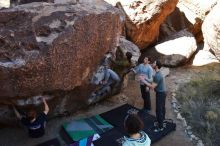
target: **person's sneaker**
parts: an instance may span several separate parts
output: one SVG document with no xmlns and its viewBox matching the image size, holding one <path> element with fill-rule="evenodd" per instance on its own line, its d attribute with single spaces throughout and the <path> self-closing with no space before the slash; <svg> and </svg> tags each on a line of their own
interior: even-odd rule
<svg viewBox="0 0 220 146">
<path fill-rule="evenodd" d="M 158 122 L 156 122 L 158 121 L 154 122 L 154 127 L 158 127 Z"/>
<path fill-rule="evenodd" d="M 154 129 L 154 132 L 160 132 L 164 130 L 164 128 L 160 128 L 158 127 Z"/>
<path fill-rule="evenodd" d="M 163 128 L 166 128 L 167 123 L 165 122 L 163 122 Z"/>
</svg>

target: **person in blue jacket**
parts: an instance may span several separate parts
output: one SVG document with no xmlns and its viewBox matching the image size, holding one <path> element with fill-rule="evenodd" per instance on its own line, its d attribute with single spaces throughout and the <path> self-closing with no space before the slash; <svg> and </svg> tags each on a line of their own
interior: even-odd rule
<svg viewBox="0 0 220 146">
<path fill-rule="evenodd" d="M 143 79 L 149 83 L 152 83 L 153 79 L 153 70 L 150 64 L 151 58 L 147 57 L 145 57 L 143 61 L 144 62 L 140 64 L 133 69 L 131 70 L 136 74 L 138 74 L 139 78 L 141 77 L 145 78 Z M 142 82 L 144 81 L 140 81 L 140 88 L 142 97 L 144 101 L 144 105 L 143 110 L 149 112 L 151 110 L 151 106 L 150 91 L 147 85 Z"/>
<path fill-rule="evenodd" d="M 102 88 L 104 89 L 110 87 L 111 93 L 113 95 L 118 93 L 119 91 L 120 93 L 121 80 L 119 76 L 116 72 L 111 69 L 106 67 L 104 73 L 104 79 L 99 83 L 104 86 Z"/>
</svg>

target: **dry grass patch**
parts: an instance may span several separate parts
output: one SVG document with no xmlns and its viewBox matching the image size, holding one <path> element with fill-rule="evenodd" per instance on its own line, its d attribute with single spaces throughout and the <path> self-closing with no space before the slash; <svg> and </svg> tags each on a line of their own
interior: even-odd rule
<svg viewBox="0 0 220 146">
<path fill-rule="evenodd" d="M 199 77 L 194 79 L 190 82 L 186 84 L 180 86 L 180 87 L 177 94 L 177 98 L 181 105 L 181 113 L 186 119 L 188 123 L 192 128 L 193 132 L 200 138 L 201 138 L 206 146 L 219 146 L 220 142 L 220 77 L 219 75 L 215 75 L 209 74 L 208 76 L 206 75 L 199 76 Z"/>
</svg>

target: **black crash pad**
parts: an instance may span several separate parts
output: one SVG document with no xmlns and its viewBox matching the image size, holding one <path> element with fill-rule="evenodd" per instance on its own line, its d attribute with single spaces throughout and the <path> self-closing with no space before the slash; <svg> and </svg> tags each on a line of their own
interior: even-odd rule
<svg viewBox="0 0 220 146">
<path fill-rule="evenodd" d="M 41 143 L 35 146 L 61 146 L 59 140 L 56 138 L 49 140 L 45 142 Z"/>
<path fill-rule="evenodd" d="M 177 125 L 171 121 L 173 120 L 166 120 L 165 123 L 166 126 L 163 131 L 159 132 L 154 132 L 154 122 L 156 122 L 156 117 L 147 113 L 142 111 L 139 109 L 128 104 L 124 104 L 124 105 L 109 111 L 101 114 L 100 116 L 114 126 L 115 128 L 101 135 L 101 138 L 95 141 L 94 140 L 94 145 L 97 146 L 113 146 L 111 145 L 118 146 L 116 145 L 120 146 L 123 139 L 122 139 L 125 134 L 126 136 L 126 133 L 123 126 L 124 120 L 127 114 L 132 113 L 136 113 L 140 116 L 143 121 L 145 125 L 143 130 L 147 133 L 152 142 L 153 143 L 159 140 L 165 136 L 166 135 L 175 130 L 176 126 Z"/>
</svg>

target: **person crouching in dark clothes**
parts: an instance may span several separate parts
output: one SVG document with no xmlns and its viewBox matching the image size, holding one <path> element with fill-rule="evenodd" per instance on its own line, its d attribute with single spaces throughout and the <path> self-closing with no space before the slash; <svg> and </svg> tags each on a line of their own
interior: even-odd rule
<svg viewBox="0 0 220 146">
<path fill-rule="evenodd" d="M 31 109 L 27 114 L 27 116 L 21 116 L 21 115 L 14 106 L 13 108 L 15 113 L 17 117 L 18 118 L 20 119 L 23 125 L 27 127 L 29 135 L 32 138 L 38 138 L 44 135 L 45 133 L 45 128 L 47 119 L 47 115 L 49 111 L 49 107 L 45 99 L 43 98 L 44 107 L 44 111 L 38 115 L 35 109 Z"/>
<path fill-rule="evenodd" d="M 154 89 L 156 93 L 156 114 L 158 125 L 154 131 L 155 132 L 163 131 L 164 127 L 163 128 L 163 123 L 165 119 L 165 107 L 166 95 L 166 91 L 165 80 L 160 70 L 161 66 L 162 66 L 161 62 L 157 60 L 157 61 L 154 62 L 153 65 L 152 65 L 155 71 L 156 72 L 154 77 L 153 80 L 154 83 L 152 84 L 150 84 L 143 79 L 145 78 L 142 78 L 142 81 L 148 86 L 152 89 Z"/>
<path fill-rule="evenodd" d="M 124 76 L 126 76 L 127 73 L 131 71 L 129 70 L 133 67 L 132 64 L 131 60 L 132 56 L 132 53 L 130 52 L 126 52 L 126 57 L 125 57 L 122 55 L 120 57 L 117 58 L 117 55 L 115 60 L 111 59 L 113 58 L 109 58 L 110 62 L 111 62 L 111 66 L 112 70 L 113 70 L 119 75 L 122 80 L 123 80 Z M 122 52 L 121 52 L 121 54 L 124 54 Z M 119 52 L 118 54 L 120 54 Z"/>
</svg>

